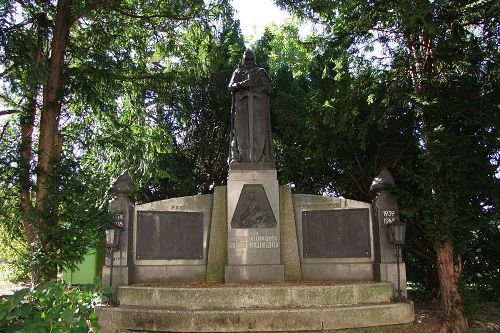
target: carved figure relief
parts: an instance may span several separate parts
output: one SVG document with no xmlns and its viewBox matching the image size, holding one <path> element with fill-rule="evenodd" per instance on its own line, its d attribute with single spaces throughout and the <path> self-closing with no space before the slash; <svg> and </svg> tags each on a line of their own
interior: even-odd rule
<svg viewBox="0 0 500 333">
<path fill-rule="evenodd" d="M 259 184 L 248 184 L 244 185 L 231 222 L 231 228 L 272 228 L 276 227 L 277 223 L 265 192 L 263 186 Z"/>
</svg>

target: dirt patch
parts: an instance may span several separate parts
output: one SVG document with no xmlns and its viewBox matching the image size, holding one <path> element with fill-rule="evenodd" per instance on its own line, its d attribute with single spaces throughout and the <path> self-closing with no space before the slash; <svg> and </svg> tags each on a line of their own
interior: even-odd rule
<svg viewBox="0 0 500 333">
<path fill-rule="evenodd" d="M 16 284 L 5 281 L 0 280 L 0 296 L 6 295 L 10 295 L 14 293 L 16 291 L 23 288 L 26 288 L 26 286 L 22 284 Z"/>
<path fill-rule="evenodd" d="M 415 305 L 415 321 L 412 325 L 392 331 L 395 333 L 438 333 L 441 326 L 442 318 L 440 307 L 437 303 L 425 302 L 417 302 Z M 485 303 L 478 305 L 479 308 L 471 319 L 470 317 L 471 333 L 487 333 L 500 332 L 500 305 L 492 303 Z"/>
</svg>

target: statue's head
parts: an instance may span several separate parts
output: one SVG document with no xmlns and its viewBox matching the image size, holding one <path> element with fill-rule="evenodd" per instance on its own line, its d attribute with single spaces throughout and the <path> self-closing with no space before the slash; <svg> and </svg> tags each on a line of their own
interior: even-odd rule
<svg viewBox="0 0 500 333">
<path fill-rule="evenodd" d="M 255 55 L 253 51 L 249 49 L 246 49 L 243 56 L 243 63 L 245 68 L 249 68 L 254 67 L 256 66 L 255 59 Z"/>
</svg>

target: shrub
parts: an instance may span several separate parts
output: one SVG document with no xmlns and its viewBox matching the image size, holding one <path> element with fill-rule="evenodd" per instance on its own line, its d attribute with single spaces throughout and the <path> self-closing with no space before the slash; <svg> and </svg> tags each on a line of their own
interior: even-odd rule
<svg viewBox="0 0 500 333">
<path fill-rule="evenodd" d="M 11 295 L 0 297 L 0 331 L 8 333 L 13 332 L 39 333 L 52 332 L 98 332 L 97 318 L 94 312 L 94 308 L 102 295 L 101 283 L 97 279 L 94 283 L 73 288 L 62 281 L 51 281 L 43 283 L 33 290 L 27 289 L 20 290 Z"/>
</svg>

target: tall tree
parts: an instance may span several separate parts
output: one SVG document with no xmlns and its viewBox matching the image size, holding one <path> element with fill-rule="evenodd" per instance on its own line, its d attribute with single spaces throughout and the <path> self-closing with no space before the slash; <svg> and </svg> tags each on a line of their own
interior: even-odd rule
<svg viewBox="0 0 500 333">
<path fill-rule="evenodd" d="M 33 281 L 55 277 L 59 265 L 70 264 L 79 258 L 88 247 L 75 236 L 85 226 L 80 222 L 87 220 L 91 238 L 97 211 L 86 218 L 75 216 L 90 212 L 88 199 L 65 196 L 71 192 L 74 196 L 90 185 L 90 180 L 77 177 L 84 174 L 100 177 L 87 168 L 85 141 L 78 137 L 85 134 L 71 131 L 79 128 L 74 120 L 89 117 L 116 120 L 105 115 L 107 111 L 119 112 L 124 103 L 135 106 L 135 110 L 144 108 L 146 97 L 135 82 L 156 77 L 173 78 L 174 73 L 156 65 L 152 57 L 159 40 L 167 47 L 174 46 L 177 35 L 185 32 L 190 24 L 197 24 L 203 29 L 208 28 L 209 21 L 219 15 L 222 2 L 184 1 L 104 1 L 100 0 L 14 1 L 1 0 L 0 5 L 0 55 L 3 65 L 1 97 L 4 103 L 12 108 L 1 113 L 20 115 L 20 140 L 18 159 L 5 161 L 4 168 L 13 167 L 18 171 L 1 184 L 7 189 L 15 187 L 18 193 L 20 210 L 19 220 L 24 230 L 24 237 L 31 248 L 29 261 L 37 263 L 31 269 Z M 129 114 L 137 120 L 147 121 L 142 114 Z M 85 190 L 86 194 L 103 191 L 95 188 Z M 95 161 L 91 166 L 98 166 L 101 161 Z M 86 130 L 93 130 L 91 123 Z M 100 192 L 101 202 L 105 196 Z M 141 129 L 140 134 L 147 134 Z"/>
<path fill-rule="evenodd" d="M 408 114 L 413 123 L 411 127 L 413 139 L 411 147 L 419 151 L 418 156 L 405 156 L 415 167 L 405 163 L 397 164 L 398 177 L 403 181 L 408 195 L 403 197 L 404 213 L 424 230 L 426 238 L 432 242 L 436 254 L 441 296 L 445 317 L 443 332 L 466 332 L 469 327 L 463 308 L 459 285 L 460 255 L 467 247 L 483 212 L 494 209 L 495 168 L 498 162 L 498 143 L 496 139 L 498 120 L 498 68 L 497 62 L 499 33 L 497 17 L 499 7 L 492 1 L 479 1 L 465 4 L 461 1 L 418 1 L 414 2 L 392 1 L 379 2 L 345 1 L 309 1 L 277 0 L 278 4 L 302 16 L 324 24 L 330 57 L 333 61 L 348 49 L 350 57 L 356 56 L 363 47 L 378 44 L 385 50 L 378 68 L 384 68 L 401 82 L 409 82 L 411 88 L 401 115 Z M 388 84 L 399 84 L 395 81 Z"/>
<path fill-rule="evenodd" d="M 227 91 L 227 82 L 234 67 L 238 66 L 244 46 L 239 30 L 239 23 L 232 18 L 232 9 L 227 5 L 221 5 L 211 24 L 201 21 L 186 22 L 175 38 L 153 40 L 154 47 L 143 49 L 141 58 L 149 59 L 149 65 L 127 75 L 120 75 L 112 82 L 103 79 L 102 86 L 107 89 L 95 91 L 96 83 L 87 81 L 75 82 L 85 94 L 95 109 L 109 108 L 101 104 L 103 99 L 94 97 L 103 94 L 114 94 L 119 102 L 111 110 L 96 117 L 82 118 L 73 124 L 86 134 L 81 143 L 89 159 L 102 161 L 100 168 L 105 174 L 114 174 L 128 167 L 139 190 L 136 197 L 137 202 L 146 202 L 173 197 L 212 192 L 214 186 L 222 184 L 227 177 L 227 164 L 230 104 L 230 95 Z M 80 48 L 92 47 L 91 39 Z M 121 41 L 115 41 L 119 45 L 129 45 Z M 106 62 L 100 61 L 101 66 L 106 66 Z"/>
</svg>

